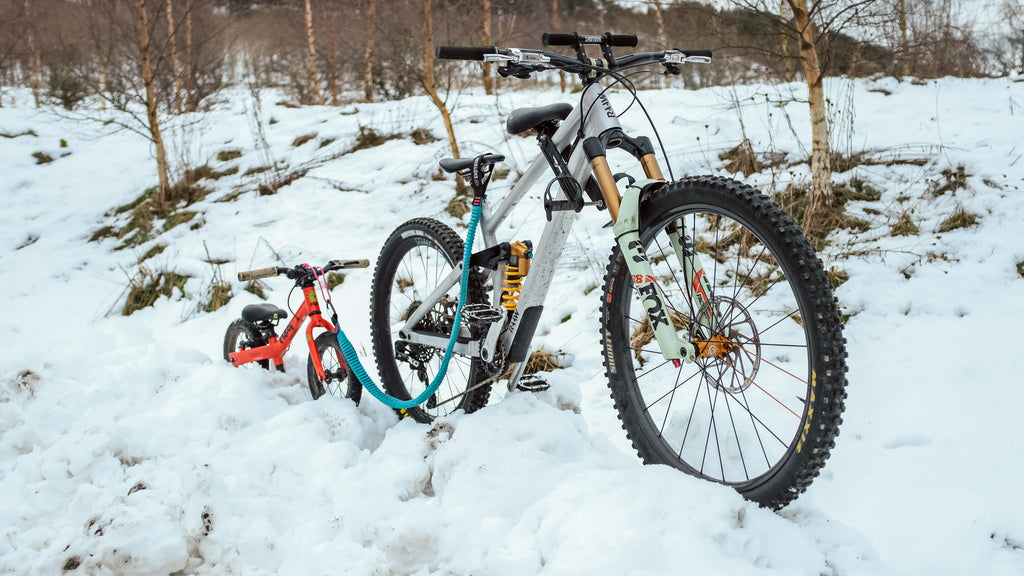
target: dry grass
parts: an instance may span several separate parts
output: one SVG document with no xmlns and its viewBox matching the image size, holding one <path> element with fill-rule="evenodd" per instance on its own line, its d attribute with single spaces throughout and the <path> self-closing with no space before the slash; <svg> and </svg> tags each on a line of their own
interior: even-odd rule
<svg viewBox="0 0 1024 576">
<path fill-rule="evenodd" d="M 216 159 L 220 162 L 225 162 L 233 160 L 242 157 L 243 153 L 240 149 L 230 149 L 226 150 L 222 150 L 217 154 Z"/>
<path fill-rule="evenodd" d="M 977 225 L 978 216 L 967 211 L 959 204 L 952 214 L 940 224 L 936 232 L 943 233 L 958 229 L 972 227 Z"/>
<path fill-rule="evenodd" d="M 432 134 L 427 128 L 418 128 L 410 132 L 409 136 L 416 145 L 423 145 L 438 141 L 439 139 Z"/>
<path fill-rule="evenodd" d="M 365 127 L 360 127 L 359 134 L 357 135 L 355 145 L 349 150 L 352 152 L 377 147 L 390 140 L 402 138 L 402 134 L 392 133 L 380 133 L 371 128 Z"/>
<path fill-rule="evenodd" d="M 465 198 L 463 197 L 457 196 L 452 198 L 449 202 L 444 211 L 456 219 L 461 219 L 466 213 L 470 212 L 470 208 Z"/>
<path fill-rule="evenodd" d="M 931 193 L 932 197 L 938 197 L 948 193 L 954 195 L 958 190 L 967 189 L 967 180 L 971 175 L 966 174 L 964 166 L 960 165 L 955 169 L 946 168 L 940 172 L 944 180 L 932 182 Z"/>
<path fill-rule="evenodd" d="M 817 211 L 812 214 L 808 212 L 809 202 L 809 187 L 797 187 L 791 184 L 785 191 L 777 195 L 776 200 L 782 208 L 788 212 L 802 226 L 804 233 L 812 243 L 815 248 L 819 250 L 825 246 L 827 236 L 835 230 L 844 229 L 852 229 L 862 233 L 870 229 L 870 223 L 865 220 L 846 213 L 845 206 L 848 201 L 862 198 L 851 196 L 849 189 L 842 187 L 834 188 L 835 200 L 831 207 Z"/>
<path fill-rule="evenodd" d="M 329 291 L 331 291 L 338 286 L 344 283 L 346 277 L 344 273 L 331 272 L 327 274 L 327 287 Z"/>
<path fill-rule="evenodd" d="M 724 168 L 731 173 L 742 173 L 744 177 L 749 177 L 751 174 L 759 172 L 763 169 L 763 165 L 759 160 L 756 154 L 753 150 L 750 140 L 745 138 L 742 142 L 732 149 L 719 155 L 719 159 L 727 161 Z"/>
<path fill-rule="evenodd" d="M 833 289 L 836 289 L 850 279 L 850 276 L 848 272 L 833 265 L 828 271 L 828 279 Z"/>
<path fill-rule="evenodd" d="M 171 270 L 154 270 L 141 265 L 137 274 L 129 280 L 129 289 L 122 312 L 123 316 L 128 316 L 137 311 L 153 305 L 161 296 L 172 297 L 175 289 L 177 289 L 184 294 L 184 286 L 190 277 Z"/>
<path fill-rule="evenodd" d="M 890 236 L 915 236 L 919 234 L 919 227 L 912 219 L 908 212 L 903 212 L 891 227 L 890 232 Z"/>
<path fill-rule="evenodd" d="M 540 372 L 550 372 L 556 370 L 566 368 L 563 363 L 564 353 L 552 351 L 545 349 L 543 347 L 531 353 L 526 363 L 524 374 L 534 374 Z"/>
<path fill-rule="evenodd" d="M 292 143 L 292 147 L 299 147 L 307 143 L 317 137 L 317 133 L 312 133 L 310 134 L 302 135 L 295 138 Z"/>
</svg>

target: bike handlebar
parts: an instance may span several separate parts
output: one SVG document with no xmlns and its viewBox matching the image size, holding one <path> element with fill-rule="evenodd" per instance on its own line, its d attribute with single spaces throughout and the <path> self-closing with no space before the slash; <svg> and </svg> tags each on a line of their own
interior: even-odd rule
<svg viewBox="0 0 1024 576">
<path fill-rule="evenodd" d="M 542 36 L 542 42 L 544 46 L 575 46 L 578 44 L 600 44 L 605 43 L 609 46 L 618 47 L 635 47 L 638 43 L 638 37 L 635 35 L 619 35 L 608 33 L 601 35 L 581 35 L 575 32 L 571 34 L 559 33 L 544 33 Z"/>
<path fill-rule="evenodd" d="M 658 62 L 666 67 L 666 73 L 679 74 L 678 63 L 710 63 L 712 55 L 711 50 L 684 50 L 672 49 L 660 52 L 636 53 L 613 59 L 609 47 L 622 46 L 632 47 L 637 45 L 637 37 L 633 35 L 616 35 L 609 33 L 597 36 L 581 35 L 577 33 L 567 34 L 544 33 L 541 38 L 545 46 L 576 46 L 578 50 L 577 57 L 569 57 L 559 54 L 530 49 L 483 47 L 438 46 L 434 51 L 438 59 L 484 61 L 500 63 L 499 73 L 503 76 L 511 75 L 522 78 L 528 78 L 531 73 L 548 69 L 560 69 L 574 73 L 591 74 L 590 79 L 595 79 L 594 72 L 599 75 Z M 599 44 L 609 62 L 591 61 L 582 54 L 582 47 L 587 44 Z"/>
<path fill-rule="evenodd" d="M 499 49 L 495 47 L 467 47 L 445 46 L 438 46 L 435 51 L 435 56 L 440 59 L 459 60 L 470 60 L 479 61 L 484 60 L 484 56 L 490 54 L 500 54 Z"/>
<path fill-rule="evenodd" d="M 239 281 L 249 281 L 276 276 L 281 274 L 285 274 L 291 279 L 297 279 L 312 273 L 315 269 L 302 265 L 298 265 L 290 268 L 286 267 L 270 267 L 259 269 L 239 272 L 237 276 Z M 336 270 L 352 268 L 366 268 L 370 265 L 368 260 L 364 259 L 357 260 L 332 260 L 325 265 L 322 270 L 325 272 Z"/>
</svg>

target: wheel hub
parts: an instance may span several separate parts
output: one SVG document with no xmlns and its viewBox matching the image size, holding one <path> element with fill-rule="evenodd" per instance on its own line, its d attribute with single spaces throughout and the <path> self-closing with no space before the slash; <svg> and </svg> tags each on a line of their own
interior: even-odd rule
<svg viewBox="0 0 1024 576">
<path fill-rule="evenodd" d="M 702 366 L 708 381 L 717 389 L 733 394 L 743 393 L 754 381 L 760 366 L 761 356 L 759 334 L 752 317 L 745 307 L 736 299 L 724 296 L 714 296 L 696 316 L 691 331 L 695 336 L 692 340 L 698 351 L 698 364 Z"/>
</svg>

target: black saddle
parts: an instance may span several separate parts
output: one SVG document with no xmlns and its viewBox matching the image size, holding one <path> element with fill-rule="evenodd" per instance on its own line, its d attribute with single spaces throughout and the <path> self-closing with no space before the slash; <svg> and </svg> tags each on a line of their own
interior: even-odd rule
<svg viewBox="0 0 1024 576">
<path fill-rule="evenodd" d="M 453 173 L 462 171 L 471 168 L 475 159 L 475 157 L 457 159 L 453 158 L 446 158 L 439 161 L 440 168 L 449 173 Z M 484 167 L 503 161 L 505 157 L 499 154 L 488 154 L 480 156 Z"/>
<path fill-rule="evenodd" d="M 513 111 L 506 120 L 507 133 L 515 135 L 534 129 L 547 122 L 555 120 L 561 121 L 568 117 L 574 107 L 570 103 L 558 103 L 540 107 L 519 108 Z"/>
<path fill-rule="evenodd" d="M 287 311 L 281 309 L 273 304 L 267 303 L 262 304 L 248 305 L 244 307 L 241 313 L 241 317 L 248 322 L 258 322 L 284 319 L 288 317 Z"/>
</svg>

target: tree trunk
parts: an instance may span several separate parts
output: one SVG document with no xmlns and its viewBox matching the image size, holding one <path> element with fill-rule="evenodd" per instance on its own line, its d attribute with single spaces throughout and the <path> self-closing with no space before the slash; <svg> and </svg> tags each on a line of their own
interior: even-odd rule
<svg viewBox="0 0 1024 576">
<path fill-rule="evenodd" d="M 655 11 L 655 16 L 660 46 L 662 50 L 668 49 L 668 42 L 664 22 L 663 13 L 660 0 L 655 0 L 653 3 Z M 657 83 L 659 88 L 664 88 L 666 76 L 664 75 L 658 75 Z"/>
<path fill-rule="evenodd" d="M 171 188 L 169 179 L 167 159 L 158 119 L 156 94 L 153 71 L 151 64 L 150 41 L 146 8 L 146 0 L 138 0 L 137 5 L 139 20 L 139 44 L 141 59 L 141 70 L 145 88 L 148 126 L 157 157 L 158 172 L 161 204 L 167 206 L 171 200 Z"/>
<path fill-rule="evenodd" d="M 909 52 L 908 29 L 906 14 L 905 0 L 899 0 L 898 5 L 898 23 L 901 35 L 901 50 L 900 54 L 901 66 L 901 76 L 905 77 L 910 75 L 909 60 Z"/>
<path fill-rule="evenodd" d="M 340 106 L 337 75 L 338 55 L 338 50 L 335 7 L 329 7 L 328 20 L 330 39 L 329 71 L 328 74 L 328 86 L 331 96 L 331 106 Z"/>
<path fill-rule="evenodd" d="M 374 51 L 374 43 L 376 8 L 377 0 L 370 0 L 366 17 L 367 21 L 366 28 L 366 48 L 364 54 L 365 65 L 363 78 L 364 88 L 364 97 L 367 102 L 372 102 L 374 98 L 373 92 L 372 75 L 372 59 Z"/>
<path fill-rule="evenodd" d="M 194 0 L 188 0 L 186 3 L 186 67 L 185 76 L 187 107 L 189 111 L 195 111 L 197 107 L 196 99 L 198 95 L 194 76 L 193 63 L 193 45 L 192 12 L 195 6 Z"/>
<path fill-rule="evenodd" d="M 483 0 L 482 44 L 486 47 L 491 46 L 491 9 L 490 0 Z M 492 75 L 492 64 L 489 62 L 483 62 L 483 82 L 486 95 L 494 95 L 494 81 Z"/>
<path fill-rule="evenodd" d="M 779 39 L 780 49 L 783 61 L 784 69 L 784 78 L 787 83 L 795 81 L 795 73 L 789 51 L 790 44 L 788 34 L 788 19 L 786 15 L 787 0 L 780 0 L 779 15 L 780 20 Z"/>
<path fill-rule="evenodd" d="M 424 89 L 440 112 L 446 129 L 453 157 L 460 158 L 460 153 L 449 112 L 445 104 L 440 98 L 436 89 L 436 84 L 433 69 L 433 62 L 434 52 L 431 9 L 431 0 L 424 0 L 423 7 L 423 75 L 422 82 Z M 457 188 L 461 190 L 465 187 L 461 177 L 457 177 Z"/>
<path fill-rule="evenodd" d="M 106 110 L 107 106 L 107 97 L 103 95 L 106 93 L 106 84 L 108 63 L 108 59 L 106 55 L 102 53 L 102 50 L 97 50 L 97 58 L 99 66 L 98 84 L 97 89 L 100 96 L 100 104 L 101 110 Z"/>
<path fill-rule="evenodd" d="M 34 24 L 30 9 L 30 0 L 25 0 L 24 5 L 24 12 L 26 33 L 26 37 L 28 48 L 29 74 L 30 86 L 33 92 L 36 109 L 41 106 L 40 86 L 39 81 L 40 55 L 35 40 L 35 33 Z"/>
<path fill-rule="evenodd" d="M 552 0 L 551 11 L 551 24 L 552 28 L 551 32 L 556 33 L 561 33 L 561 27 L 558 4 L 558 0 Z M 565 71 L 559 70 L 559 75 L 560 89 L 562 93 L 565 93 L 567 88 Z"/>
<path fill-rule="evenodd" d="M 172 68 L 174 107 L 175 113 L 181 113 L 183 109 L 181 94 L 182 91 L 180 69 L 180 61 L 178 56 L 175 29 L 175 23 L 173 11 L 173 0 L 165 0 L 169 45 Z"/>
<path fill-rule="evenodd" d="M 319 88 L 318 81 L 314 33 L 312 15 L 311 0 L 305 0 L 305 19 L 307 35 L 309 56 L 309 87 L 317 102 L 320 106 L 324 104 L 324 100 Z"/>
<path fill-rule="evenodd" d="M 809 92 L 808 97 L 812 130 L 812 145 L 811 162 L 812 182 L 808 214 L 812 215 L 822 209 L 833 205 L 834 197 L 831 187 L 831 172 L 826 107 L 823 89 L 823 79 L 820 68 L 806 0 L 789 0 L 799 37 L 800 52 Z"/>
<path fill-rule="evenodd" d="M 607 32 L 605 19 L 606 11 L 602 0 L 598 0 L 596 5 L 597 31 L 602 34 Z"/>
</svg>

